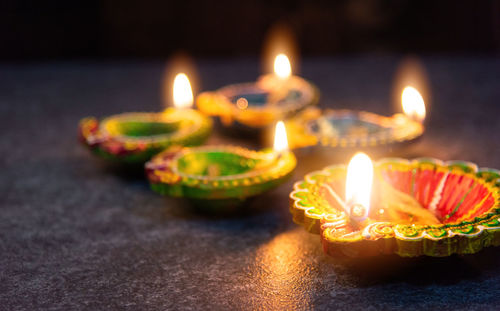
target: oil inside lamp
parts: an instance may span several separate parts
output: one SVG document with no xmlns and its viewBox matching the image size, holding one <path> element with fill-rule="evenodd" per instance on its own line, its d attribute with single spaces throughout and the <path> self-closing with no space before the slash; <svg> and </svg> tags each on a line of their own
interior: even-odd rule
<svg viewBox="0 0 500 311">
<path fill-rule="evenodd" d="M 422 123 L 426 116 L 426 109 L 424 101 L 420 93 L 413 87 L 409 86 L 404 88 L 401 97 L 402 107 L 405 114 L 410 118 L 414 120 Z"/>
<path fill-rule="evenodd" d="M 391 221 L 408 224 L 438 224 L 442 222 L 430 211 L 422 206 L 416 199 L 409 195 L 398 190 L 388 183 L 379 172 L 375 172 L 371 159 L 365 153 L 357 153 L 352 158 L 347 168 L 347 175 L 345 185 L 345 200 L 342 200 L 332 187 L 325 182 L 322 186 L 334 200 L 336 205 L 340 207 L 348 217 L 348 221 L 353 228 L 361 228 L 375 221 Z M 372 194 L 372 187 L 376 189 Z M 369 210 L 372 206 L 373 211 Z"/>
<path fill-rule="evenodd" d="M 354 155 L 349 164 L 347 170 L 345 204 L 343 207 L 354 225 L 365 225 L 371 222 L 385 220 L 396 221 L 399 223 L 422 224 L 439 224 L 440 222 L 432 212 L 426 209 L 413 197 L 398 190 L 384 180 L 384 177 L 377 173 L 376 183 L 375 184 L 376 190 L 373 196 L 373 202 L 376 211 L 370 212 L 370 208 L 372 197 L 372 186 L 374 182 L 374 168 L 371 159 L 365 154 L 360 152 Z"/>
<path fill-rule="evenodd" d="M 188 78 L 185 73 L 180 73 L 175 76 L 173 87 L 173 96 L 174 106 L 177 108 L 191 108 L 193 104 L 193 95 L 191 86 Z"/>
</svg>

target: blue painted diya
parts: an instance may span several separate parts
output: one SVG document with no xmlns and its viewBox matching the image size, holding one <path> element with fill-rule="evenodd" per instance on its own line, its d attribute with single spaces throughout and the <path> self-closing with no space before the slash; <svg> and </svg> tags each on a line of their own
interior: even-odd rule
<svg viewBox="0 0 500 311">
<path fill-rule="evenodd" d="M 317 104 L 319 97 L 319 91 L 313 84 L 297 76 L 293 76 L 281 78 L 273 74 L 261 76 L 258 81 L 254 83 L 246 83 L 230 85 L 224 87 L 214 92 L 205 92 L 200 94 L 196 100 L 196 104 L 199 110 L 205 114 L 211 116 L 218 118 L 223 126 L 252 131 L 268 127 L 280 120 L 286 119 L 307 107 L 311 105 Z"/>
<path fill-rule="evenodd" d="M 290 148 L 320 147 L 337 149 L 348 148 L 357 149 L 390 146 L 412 142 L 418 138 L 423 134 L 425 129 L 422 123 L 404 114 L 400 113 L 387 117 L 368 112 L 347 110 L 337 110 L 329 109 L 321 110 L 317 108 L 309 108 L 298 115 L 286 121 L 286 125 L 289 135 L 289 140 Z"/>
</svg>

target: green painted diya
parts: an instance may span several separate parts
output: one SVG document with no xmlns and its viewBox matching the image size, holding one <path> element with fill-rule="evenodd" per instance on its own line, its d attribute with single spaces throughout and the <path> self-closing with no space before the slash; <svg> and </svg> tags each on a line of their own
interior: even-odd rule
<svg viewBox="0 0 500 311">
<path fill-rule="evenodd" d="M 335 194 L 344 193 L 347 167 L 343 165 L 330 166 L 320 171 L 313 172 L 305 176 L 304 180 L 297 182 L 290 196 L 291 202 L 290 210 L 293 215 L 293 220 L 312 233 L 320 234 L 324 250 L 327 254 L 337 257 L 353 257 L 374 256 L 384 254 L 396 254 L 406 257 L 425 255 L 439 257 L 455 254 L 470 254 L 478 252 L 484 247 L 500 245 L 500 171 L 492 169 L 478 169 L 476 165 L 468 162 L 443 162 L 433 159 L 421 158 L 410 161 L 405 159 L 382 159 L 375 164 L 376 177 L 374 187 L 379 183 L 387 183 L 396 191 L 419 202 L 426 213 L 432 213 L 440 222 L 431 224 L 423 223 L 414 224 L 408 215 L 398 215 L 402 220 L 387 220 L 386 215 L 392 211 L 382 208 L 384 197 L 372 192 L 372 201 L 368 220 L 354 224 L 346 214 L 345 209 L 340 208 L 334 199 Z"/>
<path fill-rule="evenodd" d="M 388 117 L 368 112 L 345 110 L 335 110 L 327 109 L 322 111 L 317 108 L 311 108 L 304 111 L 295 117 L 287 121 L 286 125 L 289 135 L 290 148 L 294 149 L 299 148 L 313 147 L 334 148 L 351 148 L 355 149 L 366 148 L 370 148 L 408 143 L 417 139 L 423 134 L 424 130 L 423 124 L 403 114 L 398 114 Z"/>
<path fill-rule="evenodd" d="M 153 190 L 164 195 L 191 199 L 200 205 L 209 207 L 236 206 L 248 198 L 256 196 L 281 184 L 290 177 L 296 165 L 296 159 L 293 153 L 286 151 L 278 153 L 271 150 L 255 151 L 233 146 L 201 146 L 203 147 L 176 148 L 162 152 L 146 163 L 146 171 Z"/>
<path fill-rule="evenodd" d="M 80 121 L 79 132 L 81 141 L 94 153 L 103 158 L 117 162 L 134 163 L 143 163 L 164 149 L 175 145 L 188 146 L 194 146 L 203 143 L 210 133 L 212 126 L 212 121 L 195 110 L 187 109 L 168 108 L 164 112 L 156 113 L 126 113 L 112 116 L 104 119 L 100 122 L 94 117 L 85 118 Z"/>
<path fill-rule="evenodd" d="M 281 78 L 273 74 L 269 74 L 261 77 L 254 83 L 245 83 L 229 85 L 213 92 L 205 92 L 200 94 L 196 100 L 196 104 L 199 110 L 207 115 L 218 118 L 223 126 L 238 129 L 254 131 L 260 129 L 266 128 L 280 120 L 286 119 L 307 107 L 316 104 L 319 98 L 319 91 L 313 84 L 297 76 L 292 76 L 285 78 Z"/>
</svg>

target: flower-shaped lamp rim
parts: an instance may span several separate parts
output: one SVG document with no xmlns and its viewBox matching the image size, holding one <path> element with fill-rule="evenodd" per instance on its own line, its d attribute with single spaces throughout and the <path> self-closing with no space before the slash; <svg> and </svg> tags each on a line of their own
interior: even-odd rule
<svg viewBox="0 0 500 311">
<path fill-rule="evenodd" d="M 447 256 L 453 253 L 475 253 L 487 245 L 500 245 L 500 171 L 488 168 L 479 168 L 473 163 L 461 161 L 449 161 L 445 162 L 431 158 L 420 158 L 412 160 L 408 160 L 397 158 L 386 158 L 377 162 L 375 166 L 379 168 L 389 165 L 401 166 L 413 170 L 419 167 L 425 167 L 472 178 L 478 184 L 483 185 L 494 200 L 492 207 L 471 219 L 464 215 L 459 222 L 436 225 L 408 225 L 386 222 L 378 222 L 368 225 L 365 229 L 364 235 L 359 235 L 356 241 L 343 241 L 333 236 L 331 224 L 346 217 L 342 212 L 331 212 L 322 210 L 318 204 L 311 204 L 315 194 L 311 191 L 311 186 L 318 182 L 318 178 L 327 178 L 333 174 L 343 174 L 347 168 L 343 165 L 335 165 L 307 174 L 303 181 L 296 182 L 290 196 L 291 203 L 290 208 L 295 222 L 301 225 L 310 232 L 321 234 L 326 252 L 334 252 L 340 248 L 348 249 L 350 244 L 362 244 L 365 249 L 372 249 L 371 255 L 376 255 L 380 253 L 394 253 L 404 256 L 416 256 L 420 255 L 437 256 Z"/>
</svg>

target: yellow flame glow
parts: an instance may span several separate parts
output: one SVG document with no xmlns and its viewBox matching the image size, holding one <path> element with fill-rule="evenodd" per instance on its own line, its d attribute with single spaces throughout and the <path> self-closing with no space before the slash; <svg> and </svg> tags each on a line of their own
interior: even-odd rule
<svg viewBox="0 0 500 311">
<path fill-rule="evenodd" d="M 288 58 L 285 54 L 281 53 L 275 57 L 274 66 L 274 71 L 277 76 L 282 79 L 284 79 L 290 77 L 291 73 L 291 67 L 290 62 Z"/>
<path fill-rule="evenodd" d="M 193 104 L 193 95 L 191 86 L 188 78 L 185 73 L 180 73 L 175 76 L 173 87 L 173 94 L 174 106 L 178 108 L 190 108 Z"/>
<path fill-rule="evenodd" d="M 348 165 L 346 183 L 346 203 L 351 204 L 358 204 L 365 207 L 365 215 L 367 215 L 369 211 L 370 205 L 371 190 L 373 178 L 373 165 L 371 160 L 365 153 L 358 152 L 353 156 Z"/>
<path fill-rule="evenodd" d="M 426 109 L 424 101 L 420 93 L 413 87 L 409 86 L 404 88 L 401 97 L 402 103 L 402 107 L 405 114 L 409 117 L 417 121 L 421 122 L 425 119 L 426 113 Z"/>
<path fill-rule="evenodd" d="M 280 152 L 284 151 L 288 149 L 288 143 L 286 129 L 284 124 L 283 121 L 279 121 L 276 125 L 275 130 L 274 145 L 274 149 L 276 152 Z"/>
</svg>

